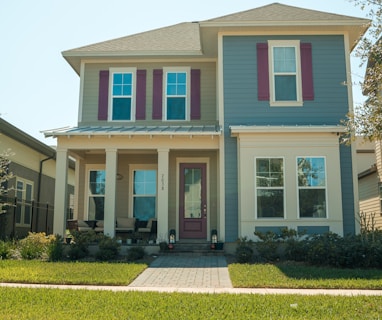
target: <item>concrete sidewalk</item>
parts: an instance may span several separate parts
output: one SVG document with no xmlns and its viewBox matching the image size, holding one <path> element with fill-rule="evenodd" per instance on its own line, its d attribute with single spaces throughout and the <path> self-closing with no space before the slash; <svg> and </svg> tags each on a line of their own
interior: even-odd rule
<svg viewBox="0 0 382 320">
<path fill-rule="evenodd" d="M 56 285 L 34 284 L 0 283 L 0 287 L 42 288 L 75 289 L 121 291 L 144 291 L 167 292 L 198 293 L 202 293 L 215 294 L 220 293 L 243 294 L 281 294 L 318 295 L 342 295 L 347 296 L 370 295 L 375 295 L 382 296 L 382 290 L 354 290 L 332 289 L 284 289 L 262 288 L 233 288 L 229 275 L 226 258 L 223 256 L 160 256 L 153 261 L 149 267 L 128 286 L 98 286 L 76 285 Z"/>
</svg>

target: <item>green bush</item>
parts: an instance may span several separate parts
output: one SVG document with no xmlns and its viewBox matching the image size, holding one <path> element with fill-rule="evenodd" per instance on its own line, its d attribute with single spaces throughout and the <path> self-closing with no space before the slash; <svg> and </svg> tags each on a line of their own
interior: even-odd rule
<svg viewBox="0 0 382 320">
<path fill-rule="evenodd" d="M 10 241 L 4 241 L 0 240 L 0 259 L 5 259 L 9 258 L 11 252 L 12 244 Z"/>
<path fill-rule="evenodd" d="M 84 258 L 89 254 L 89 250 L 88 247 L 90 243 L 94 241 L 95 235 L 95 233 L 89 232 L 81 232 L 73 231 L 72 236 L 73 234 L 73 239 L 71 243 L 68 251 L 68 255 L 69 259 L 75 261 L 75 260 L 79 260 Z"/>
<path fill-rule="evenodd" d="M 45 232 L 37 233 L 32 233 L 30 232 L 27 237 L 19 241 L 17 246 L 22 258 L 28 260 L 32 259 L 36 259 L 47 258 L 48 254 L 48 248 L 50 243 L 54 240 L 54 236 L 46 236 Z"/>
<path fill-rule="evenodd" d="M 145 251 L 143 247 L 138 246 L 136 247 L 131 247 L 127 252 L 127 260 L 130 261 L 135 261 L 141 259 L 145 256 Z"/>
<path fill-rule="evenodd" d="M 96 259 L 103 261 L 107 261 L 115 259 L 119 256 L 119 249 L 120 245 L 115 238 L 111 238 L 107 236 L 104 236 L 104 238 L 100 240 L 99 245 L 99 251 L 97 251 L 96 255 Z"/>
<path fill-rule="evenodd" d="M 237 245 L 235 254 L 237 262 L 240 263 L 248 263 L 252 262 L 254 257 L 253 242 L 252 240 L 247 239 L 247 237 L 242 237 L 237 240 Z"/>
<path fill-rule="evenodd" d="M 49 261 L 59 261 L 63 259 L 63 237 L 59 235 L 56 235 L 54 240 L 50 242 L 50 243 L 48 246 L 48 255 Z"/>
</svg>

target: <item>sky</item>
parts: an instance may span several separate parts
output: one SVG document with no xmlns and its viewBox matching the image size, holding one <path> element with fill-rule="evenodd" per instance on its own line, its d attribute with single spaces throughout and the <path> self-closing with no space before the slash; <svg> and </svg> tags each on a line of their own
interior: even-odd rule
<svg viewBox="0 0 382 320">
<path fill-rule="evenodd" d="M 77 125 L 79 98 L 79 77 L 62 56 L 62 51 L 176 24 L 182 22 L 201 21 L 255 8 L 277 2 L 287 5 L 362 18 L 366 18 L 366 13 L 346 0 L 273 0 L 194 0 L 190 1 L 168 0 L 140 0 L 136 1 L 116 0 L 1 0 L 0 13 L 0 117 L 37 139 L 48 145 L 56 145 L 56 140 L 52 138 L 45 138 L 41 131 L 45 130 Z M 353 82 L 363 81 L 364 68 L 359 68 L 360 61 L 352 56 L 352 72 Z M 354 103 L 358 104 L 364 101 L 359 85 L 353 85 L 353 93 Z"/>
</svg>

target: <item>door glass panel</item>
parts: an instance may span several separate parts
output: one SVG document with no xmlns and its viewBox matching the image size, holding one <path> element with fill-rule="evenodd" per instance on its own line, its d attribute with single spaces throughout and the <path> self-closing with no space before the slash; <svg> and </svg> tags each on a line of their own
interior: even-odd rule
<svg viewBox="0 0 382 320">
<path fill-rule="evenodd" d="M 201 168 L 184 169 L 184 184 L 185 182 L 184 189 L 184 218 L 188 219 L 193 218 L 201 218 L 201 191 L 202 187 L 201 180 Z"/>
</svg>

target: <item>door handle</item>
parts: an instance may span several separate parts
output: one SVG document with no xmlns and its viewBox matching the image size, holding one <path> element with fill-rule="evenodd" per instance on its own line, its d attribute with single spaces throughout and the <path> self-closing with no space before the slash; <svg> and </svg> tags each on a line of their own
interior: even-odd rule
<svg viewBox="0 0 382 320">
<path fill-rule="evenodd" d="M 203 206 L 203 218 L 207 218 L 207 206 L 205 203 Z"/>
</svg>

